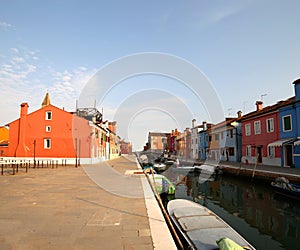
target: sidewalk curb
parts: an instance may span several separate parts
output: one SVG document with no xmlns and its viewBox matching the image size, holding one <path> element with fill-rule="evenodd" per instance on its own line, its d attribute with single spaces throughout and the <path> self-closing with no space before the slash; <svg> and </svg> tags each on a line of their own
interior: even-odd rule
<svg viewBox="0 0 300 250">
<path fill-rule="evenodd" d="M 144 198 L 148 216 L 149 223 L 153 244 L 154 249 L 172 249 L 176 250 L 177 248 L 166 222 L 161 210 L 151 188 L 149 183 L 146 178 L 141 178 L 142 185 L 144 193 Z M 137 160 L 136 159 L 138 169 L 142 169 L 141 168 Z"/>
</svg>

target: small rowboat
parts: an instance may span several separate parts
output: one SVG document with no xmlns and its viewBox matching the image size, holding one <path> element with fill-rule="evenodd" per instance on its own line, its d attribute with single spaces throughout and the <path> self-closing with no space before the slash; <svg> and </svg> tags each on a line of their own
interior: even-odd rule
<svg viewBox="0 0 300 250">
<path fill-rule="evenodd" d="M 162 175 L 158 174 L 153 174 L 155 175 L 149 175 L 149 179 L 153 188 L 155 188 L 158 193 L 159 194 L 174 195 L 175 193 L 175 189 L 176 189 L 173 183 L 166 177 Z"/>
<path fill-rule="evenodd" d="M 271 185 L 274 191 L 279 194 L 282 195 L 292 198 L 300 199 L 300 186 L 292 183 L 289 183 L 289 180 L 284 177 L 279 177 L 277 178 L 276 178 L 275 182 L 271 182 Z"/>
<path fill-rule="evenodd" d="M 248 243 L 243 237 L 218 216 L 207 208 L 197 203 L 188 200 L 180 199 L 176 199 L 168 202 L 167 209 L 170 217 L 173 223 L 188 244 L 190 249 L 200 249 L 206 250 L 219 249 L 217 243 L 222 239 L 226 238 L 231 240 L 240 246 L 245 249 L 256 249 Z"/>
</svg>

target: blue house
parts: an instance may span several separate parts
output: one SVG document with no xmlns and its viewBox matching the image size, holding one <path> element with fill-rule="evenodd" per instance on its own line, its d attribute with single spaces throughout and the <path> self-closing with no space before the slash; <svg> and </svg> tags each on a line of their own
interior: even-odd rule
<svg viewBox="0 0 300 250">
<path fill-rule="evenodd" d="M 207 133 L 207 131 L 211 126 L 213 124 L 207 124 L 204 120 L 201 126 L 202 130 L 198 132 L 198 150 L 199 154 L 198 155 L 198 159 L 201 160 L 205 161 L 207 158 L 207 150 L 209 146 L 209 141 Z"/>
<path fill-rule="evenodd" d="M 295 91 L 295 97 L 290 98 L 290 104 L 279 109 L 280 133 L 280 138 L 285 141 L 281 149 L 281 156 L 282 154 L 281 165 L 284 166 L 290 166 L 300 168 L 300 79 L 293 82 Z"/>
</svg>

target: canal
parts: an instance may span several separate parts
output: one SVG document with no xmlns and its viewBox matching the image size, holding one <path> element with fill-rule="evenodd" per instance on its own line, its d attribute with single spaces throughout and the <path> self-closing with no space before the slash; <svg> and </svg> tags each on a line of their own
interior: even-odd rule
<svg viewBox="0 0 300 250">
<path fill-rule="evenodd" d="M 195 172 L 188 172 L 177 169 L 175 167 L 171 167 L 162 174 L 169 178 L 176 186 L 175 196 L 168 199 L 186 199 L 195 201 L 207 207 L 218 215 L 236 230 L 254 246 L 258 249 L 300 249 L 299 245 L 300 237 L 300 201 L 284 197 L 274 193 L 271 187 L 268 183 L 254 182 L 239 176 L 210 176 Z"/>
</svg>

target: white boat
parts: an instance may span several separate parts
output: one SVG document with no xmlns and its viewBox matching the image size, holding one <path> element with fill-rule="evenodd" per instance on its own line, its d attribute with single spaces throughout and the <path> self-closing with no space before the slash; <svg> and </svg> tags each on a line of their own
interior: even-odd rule
<svg viewBox="0 0 300 250">
<path fill-rule="evenodd" d="M 157 172 L 161 172 L 166 170 L 167 166 L 165 164 L 161 163 L 155 163 L 153 166 L 153 167 Z"/>
<path fill-rule="evenodd" d="M 190 249 L 200 249 L 206 250 L 219 249 L 218 246 L 217 241 L 223 238 L 228 238 L 246 249 L 256 249 L 248 243 L 245 239 L 217 215 L 207 208 L 199 204 L 192 201 L 181 199 L 176 199 L 168 202 L 167 209 L 170 217 L 172 221 L 177 228 L 185 239 L 189 245 Z"/>
</svg>

